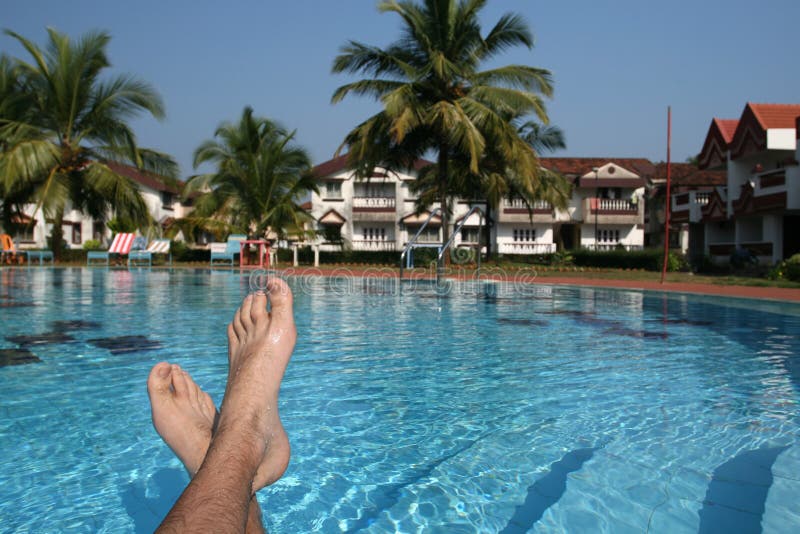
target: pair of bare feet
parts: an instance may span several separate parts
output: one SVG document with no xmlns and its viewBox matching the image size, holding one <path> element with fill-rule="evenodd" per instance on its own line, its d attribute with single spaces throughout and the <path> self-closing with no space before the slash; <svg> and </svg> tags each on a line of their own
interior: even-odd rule
<svg viewBox="0 0 800 534">
<path fill-rule="evenodd" d="M 271 279 L 267 287 L 269 294 L 258 292 L 246 297 L 228 327 L 229 365 L 226 390 L 220 412 L 217 411 L 210 396 L 197 385 L 188 373 L 177 365 L 161 361 L 152 368 L 147 383 L 155 429 L 183 463 L 192 478 L 201 468 L 218 425 L 236 425 L 236 419 L 250 417 L 253 436 L 265 449 L 252 484 L 252 493 L 276 481 L 284 474 L 289 462 L 290 450 L 288 438 L 279 418 L 277 406 L 280 383 L 294 347 L 296 338 L 291 291 L 281 279 Z M 267 310 L 268 300 L 271 310 Z"/>
</svg>

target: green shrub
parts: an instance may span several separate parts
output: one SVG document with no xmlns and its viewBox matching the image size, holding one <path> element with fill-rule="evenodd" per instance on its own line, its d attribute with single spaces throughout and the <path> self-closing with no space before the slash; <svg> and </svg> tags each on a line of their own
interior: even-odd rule
<svg viewBox="0 0 800 534">
<path fill-rule="evenodd" d="M 100 240 L 91 239 L 84 242 L 82 246 L 82 250 L 89 251 L 102 250 L 103 246 Z"/>
<path fill-rule="evenodd" d="M 618 249 L 603 251 L 597 251 L 586 249 L 572 251 L 575 266 L 608 268 L 639 269 L 654 271 L 661 271 L 663 264 L 663 252 L 658 249 L 650 249 L 629 251 L 622 249 Z M 688 263 L 683 255 L 675 252 L 670 252 L 667 264 L 667 270 L 676 271 L 688 269 Z"/>
<path fill-rule="evenodd" d="M 210 262 L 210 251 L 205 249 L 198 249 L 190 248 L 184 241 L 171 241 L 171 251 L 174 262 Z"/>
<path fill-rule="evenodd" d="M 65 248 L 61 252 L 60 262 L 79 263 L 86 263 L 87 251 L 83 249 L 72 249 Z"/>
<path fill-rule="evenodd" d="M 767 277 L 773 280 L 786 280 L 800 282 L 800 254 L 795 254 L 789 258 L 775 265 L 768 273 Z"/>
</svg>

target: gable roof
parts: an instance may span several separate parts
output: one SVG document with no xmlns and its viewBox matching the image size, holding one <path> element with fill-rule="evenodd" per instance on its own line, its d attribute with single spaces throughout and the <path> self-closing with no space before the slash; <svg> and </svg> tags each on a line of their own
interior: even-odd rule
<svg viewBox="0 0 800 534">
<path fill-rule="evenodd" d="M 578 177 L 591 173 L 595 167 L 600 168 L 610 163 L 615 164 L 632 172 L 643 178 L 651 177 L 655 171 L 655 167 L 652 162 L 644 158 L 587 157 L 579 158 L 539 158 L 540 165 L 546 169 L 558 172 L 563 175 L 574 178 Z"/>
<path fill-rule="evenodd" d="M 332 159 L 321 163 L 312 168 L 312 173 L 315 178 L 323 178 L 348 169 L 347 154 L 343 154 Z M 424 167 L 432 164 L 432 162 L 420 158 L 414 161 L 413 169 L 418 171 Z"/>
<path fill-rule="evenodd" d="M 690 163 L 671 163 L 671 186 L 717 186 L 726 185 L 727 181 L 727 176 L 726 171 L 720 170 L 702 170 Z M 656 172 L 654 181 L 665 182 L 666 178 L 667 168 L 666 163 L 662 162 L 656 165 Z"/>
<path fill-rule="evenodd" d="M 725 119 L 713 118 L 705 139 L 702 149 L 698 157 L 698 165 L 700 169 L 713 168 L 721 167 L 727 163 L 727 153 L 730 144 L 733 140 L 739 121 L 738 119 Z"/>
<path fill-rule="evenodd" d="M 746 108 L 750 108 L 753 114 L 763 129 L 780 128 L 795 128 L 797 117 L 800 116 L 800 104 L 769 104 L 747 103 Z"/>
<path fill-rule="evenodd" d="M 151 173 L 140 170 L 132 166 L 111 162 L 106 162 L 106 164 L 111 170 L 155 191 L 178 194 L 184 183 L 179 180 L 175 180 L 177 187 L 164 182 L 163 179 Z"/>
<path fill-rule="evenodd" d="M 795 129 L 797 118 L 800 114 L 800 104 L 757 104 L 747 102 L 738 124 L 733 138 L 730 144 L 731 158 L 735 159 L 743 155 L 750 153 L 762 151 L 767 149 L 767 130 L 774 129 Z"/>
</svg>

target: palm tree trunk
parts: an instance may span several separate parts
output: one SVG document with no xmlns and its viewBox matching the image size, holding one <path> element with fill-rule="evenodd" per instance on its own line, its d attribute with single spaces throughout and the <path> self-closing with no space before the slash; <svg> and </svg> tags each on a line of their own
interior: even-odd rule
<svg viewBox="0 0 800 534">
<path fill-rule="evenodd" d="M 492 250 L 491 246 L 492 242 L 491 235 L 491 229 L 489 221 L 491 220 L 492 214 L 492 208 L 491 203 L 487 200 L 486 207 L 484 217 L 484 226 L 483 230 L 485 235 L 486 245 L 486 259 L 488 260 L 492 258 Z"/>
<path fill-rule="evenodd" d="M 447 201 L 448 169 L 448 164 L 449 146 L 446 144 L 441 144 L 439 148 L 438 160 L 439 186 L 439 197 L 440 201 L 443 245 L 449 240 L 449 222 Z M 444 267 L 449 265 L 449 255 L 445 254 L 443 258 Z"/>
<path fill-rule="evenodd" d="M 64 211 L 63 207 L 59 207 L 55 213 L 49 238 L 48 237 L 50 251 L 52 250 L 54 258 L 54 263 L 59 262 L 62 256 L 63 246 L 64 241 L 63 236 L 63 227 Z"/>
</svg>

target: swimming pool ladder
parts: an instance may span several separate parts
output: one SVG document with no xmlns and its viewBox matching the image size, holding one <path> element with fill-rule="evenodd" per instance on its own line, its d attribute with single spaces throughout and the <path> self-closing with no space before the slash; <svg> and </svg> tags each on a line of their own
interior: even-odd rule
<svg viewBox="0 0 800 534">
<path fill-rule="evenodd" d="M 413 265 L 413 249 L 418 248 L 439 248 L 442 246 L 438 243 L 417 243 L 418 238 L 425 229 L 436 214 L 442 215 L 441 208 L 434 208 L 430 213 L 428 217 L 413 237 L 409 240 L 400 256 L 400 264 L 399 279 L 403 280 L 404 262 L 405 260 L 405 268 L 411 268 Z"/>
<path fill-rule="evenodd" d="M 484 212 L 477 206 L 473 206 L 454 229 L 448 240 L 440 249 L 437 258 L 437 273 L 436 278 L 438 283 L 444 273 L 444 255 L 447 250 L 452 244 L 455 238 L 459 233 L 466 222 L 473 213 L 478 213 L 479 217 L 478 236 L 475 247 L 477 267 L 476 274 L 480 275 L 481 260 L 480 247 L 481 235 L 484 222 Z"/>
<path fill-rule="evenodd" d="M 439 282 L 444 273 L 444 254 L 451 245 L 465 223 L 472 214 L 477 212 L 479 216 L 478 240 L 476 245 L 477 271 L 479 275 L 480 269 L 480 238 L 484 222 L 484 215 L 482 210 L 477 206 L 473 206 L 462 219 L 456 227 L 447 242 L 443 244 L 435 243 L 417 243 L 418 238 L 436 214 L 441 215 L 442 212 L 440 208 L 436 208 L 431 211 L 428 217 L 413 237 L 409 240 L 400 256 L 400 263 L 399 280 L 403 279 L 404 268 L 411 268 L 413 265 L 413 249 L 418 248 L 437 248 L 437 261 L 436 280 Z"/>
</svg>

